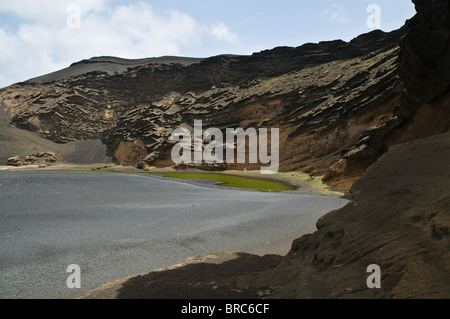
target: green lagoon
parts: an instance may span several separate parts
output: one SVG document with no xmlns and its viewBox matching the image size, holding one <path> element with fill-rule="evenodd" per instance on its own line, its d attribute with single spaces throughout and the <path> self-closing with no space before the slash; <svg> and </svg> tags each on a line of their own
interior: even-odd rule
<svg viewBox="0 0 450 319">
<path fill-rule="evenodd" d="M 190 173 L 156 172 L 146 172 L 132 173 L 112 171 L 107 170 L 103 171 L 97 170 L 62 170 L 49 170 L 55 172 L 66 172 L 89 173 L 108 173 L 129 174 L 152 175 L 162 176 L 170 178 L 186 180 L 193 180 L 202 181 L 209 180 L 218 182 L 219 186 L 254 190 L 262 192 L 280 192 L 294 190 L 298 188 L 283 182 L 276 181 L 260 178 L 253 178 L 226 174 L 214 173 Z"/>
<path fill-rule="evenodd" d="M 255 190 L 263 192 L 279 192 L 293 190 L 297 188 L 286 183 L 263 179 L 252 178 L 230 175 L 225 174 L 203 173 L 143 173 L 150 175 L 156 175 L 163 176 L 171 178 L 193 180 L 207 180 L 218 181 L 220 186 L 236 188 L 240 188 L 249 189 Z"/>
</svg>

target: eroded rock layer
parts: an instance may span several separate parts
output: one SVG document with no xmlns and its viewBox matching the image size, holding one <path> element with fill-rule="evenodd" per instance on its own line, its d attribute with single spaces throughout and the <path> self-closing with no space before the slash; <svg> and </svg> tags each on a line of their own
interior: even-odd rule
<svg viewBox="0 0 450 319">
<path fill-rule="evenodd" d="M 300 169 L 312 175 L 324 175 L 324 180 L 337 189 L 349 190 L 353 182 L 392 145 L 414 139 L 414 136 L 426 137 L 448 131 L 448 113 L 443 112 L 443 116 L 421 123 L 428 128 L 412 134 L 404 129 L 413 121 L 418 122 L 417 113 L 427 113 L 437 96 L 446 96 L 449 80 L 448 40 L 449 36 L 448 1 L 415 2 L 420 12 L 401 29 L 388 33 L 374 31 L 360 36 L 347 43 L 339 40 L 304 45 L 295 48 L 281 47 L 247 56 L 224 55 L 203 59 L 172 57 L 132 60 L 109 57 L 98 57 L 78 62 L 65 69 L 5 88 L 0 93 L 0 105 L 8 122 L 18 128 L 30 131 L 55 143 L 67 143 L 87 140 L 102 141 L 106 148 L 106 155 L 121 165 L 137 165 L 143 168 L 151 166 L 172 166 L 171 149 L 175 143 L 169 139 L 174 129 L 181 126 L 191 128 L 196 120 L 203 120 L 203 129 L 212 128 L 280 128 L 280 169 Z M 260 168 L 259 163 L 227 164 L 215 165 L 213 169 L 236 168 Z M 0 160 L 22 154 L 8 147 L 9 154 L 0 153 Z M 2 133 L 6 141 L 14 133 Z M 196 164 L 197 168 L 212 168 L 203 164 Z M 56 154 L 58 158 L 65 159 L 64 154 Z"/>
<path fill-rule="evenodd" d="M 79 62 L 64 70 L 11 86 L 1 91 L 0 100 L 4 109 L 8 110 L 11 123 L 19 128 L 28 130 L 54 142 L 61 143 L 89 139 L 101 139 L 106 146 L 110 156 L 122 165 L 171 165 L 170 150 L 173 145 L 169 140 L 172 130 L 182 125 L 193 126 L 195 119 L 202 119 L 204 127 L 231 128 L 280 128 L 280 161 L 282 170 L 302 168 L 312 173 L 323 174 L 339 157 L 340 152 L 348 150 L 351 158 L 377 154 L 381 138 L 399 124 L 395 112 L 403 86 L 398 69 L 399 41 L 404 31 L 400 30 L 389 33 L 375 31 L 361 36 L 349 42 L 335 41 L 307 44 L 296 48 L 282 47 L 246 56 L 223 55 L 206 59 L 181 59 L 139 60 L 134 63 L 112 58 L 96 58 Z M 242 165 L 250 169 L 252 165 Z"/>
</svg>

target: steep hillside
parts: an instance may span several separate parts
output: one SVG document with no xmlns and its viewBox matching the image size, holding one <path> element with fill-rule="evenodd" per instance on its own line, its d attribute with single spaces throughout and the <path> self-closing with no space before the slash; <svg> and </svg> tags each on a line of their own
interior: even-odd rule
<svg viewBox="0 0 450 319">
<path fill-rule="evenodd" d="M 245 56 L 223 55 L 205 59 L 175 58 L 171 57 L 136 60 L 100 57 L 75 63 L 69 68 L 8 87 L 0 93 L 0 105 L 15 127 L 29 131 L 56 143 L 64 143 L 86 140 L 101 140 L 107 149 L 107 154 L 121 165 L 158 166 L 171 166 L 170 150 L 174 144 L 168 140 L 172 130 L 182 125 L 191 127 L 196 119 L 202 119 L 204 127 L 233 128 L 264 127 L 280 129 L 280 169 L 301 169 L 314 175 L 324 175 L 333 164 L 344 158 L 352 162 L 352 172 L 357 176 L 378 157 L 382 139 L 401 123 L 397 115 L 403 84 L 398 73 L 399 57 L 398 43 L 405 30 L 401 29 L 390 33 L 375 31 L 360 36 L 349 42 L 335 41 L 307 44 L 296 48 L 282 47 Z M 21 149 L 2 150 L 1 158 L 21 154 Z M 253 168 L 250 163 L 238 167 Z M 223 168 L 237 168 L 232 163 Z"/>
<path fill-rule="evenodd" d="M 0 165 L 5 165 L 9 157 L 15 156 L 19 156 L 23 159 L 26 156 L 40 152 L 52 151 L 56 153 L 59 162 L 66 163 L 88 164 L 93 163 L 110 163 L 112 159 L 106 155 L 106 146 L 102 144 L 100 139 L 92 140 L 80 140 L 62 144 L 58 144 L 42 137 L 30 131 L 26 130 L 20 129 L 10 124 L 10 115 L 8 109 L 4 108 L 0 111 Z"/>
</svg>

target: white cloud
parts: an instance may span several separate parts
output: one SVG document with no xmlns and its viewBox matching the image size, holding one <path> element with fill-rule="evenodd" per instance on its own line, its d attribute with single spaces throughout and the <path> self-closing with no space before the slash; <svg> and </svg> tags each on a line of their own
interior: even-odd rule
<svg viewBox="0 0 450 319">
<path fill-rule="evenodd" d="M 332 3 L 331 8 L 324 9 L 319 15 L 319 16 L 324 17 L 328 17 L 330 23 L 337 24 L 348 24 L 352 21 L 351 20 L 348 16 L 345 9 L 343 5 L 337 4 L 333 4 Z"/>
<path fill-rule="evenodd" d="M 2 0 L 0 6 L 0 14 L 6 12 L 13 13 L 21 23 L 15 28 L 0 28 L 0 42 L 5 49 L 0 50 L 0 87 L 47 73 L 66 67 L 73 62 L 92 57 L 104 55 L 128 58 L 138 58 L 168 55 L 181 55 L 183 49 L 200 45 L 204 42 L 213 39 L 221 44 L 234 45 L 238 44 L 238 37 L 223 23 L 208 25 L 198 22 L 190 15 L 177 11 L 162 12 L 143 2 L 128 5 L 114 6 L 112 0 L 39 0 L 20 0 L 6 1 Z M 66 10 L 72 2 L 79 5 L 81 15 L 79 28 L 74 27 L 67 22 L 71 13 Z"/>
<path fill-rule="evenodd" d="M 72 4 L 78 5 L 86 13 L 97 12 L 104 12 L 112 1 L 112 0 L 46 0 L 2 0 L 0 3 L 0 12 L 13 12 L 19 19 L 24 19 L 30 22 L 39 22 L 39 24 L 47 25 L 56 24 L 61 21 L 65 21 L 67 17 L 67 8 Z"/>
<path fill-rule="evenodd" d="M 239 40 L 236 34 L 232 33 L 227 26 L 223 23 L 217 23 L 219 24 L 212 25 L 210 30 L 212 35 L 218 40 L 220 41 L 224 41 L 231 44 L 238 44 Z"/>
</svg>

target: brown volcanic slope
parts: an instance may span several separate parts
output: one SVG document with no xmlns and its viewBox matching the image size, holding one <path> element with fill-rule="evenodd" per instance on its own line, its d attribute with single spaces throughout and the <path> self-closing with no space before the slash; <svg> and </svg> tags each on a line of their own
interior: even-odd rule
<svg viewBox="0 0 450 319">
<path fill-rule="evenodd" d="M 341 153 L 348 159 L 363 158 L 359 165 L 363 171 L 378 155 L 381 139 L 401 123 L 394 111 L 400 108 L 400 95 L 404 87 L 398 72 L 399 41 L 405 30 L 401 29 L 390 33 L 376 31 L 360 36 L 349 42 L 335 41 L 307 44 L 296 48 L 282 47 L 246 56 L 223 55 L 206 59 L 164 58 L 129 60 L 107 57 L 100 57 L 75 63 L 67 69 L 10 86 L 0 92 L 0 106 L 15 127 L 33 132 L 42 137 L 57 143 L 64 143 L 85 140 L 101 140 L 107 148 L 107 154 L 123 165 L 145 165 L 168 166 L 173 164 L 168 155 L 173 144 L 168 139 L 173 129 L 182 124 L 192 126 L 195 119 L 203 119 L 204 128 L 217 127 L 223 129 L 227 127 L 280 127 L 280 160 L 282 169 L 302 169 L 313 174 L 324 174 L 330 166 L 342 158 Z M 0 150 L 0 161 L 14 155 L 29 155 L 8 149 L 8 153 Z M 5 132 L 4 140 L 12 137 Z"/>
<path fill-rule="evenodd" d="M 299 169 L 312 175 L 327 175 L 323 179 L 339 190 L 349 190 L 353 182 L 393 144 L 446 132 L 448 128 L 448 112 L 443 111 L 440 117 L 429 116 L 427 121 L 412 118 L 418 114 L 433 114 L 433 98 L 445 92 L 448 79 L 448 61 L 439 57 L 447 53 L 444 11 L 420 27 L 416 27 L 419 18 L 410 20 L 405 27 L 390 33 L 375 31 L 360 36 L 347 43 L 339 40 L 304 45 L 295 48 L 281 47 L 247 56 L 223 55 L 204 59 L 175 57 L 167 57 L 132 60 L 109 57 L 98 57 L 78 62 L 65 69 L 13 85 L 0 91 L 0 113 L 2 124 L 0 146 L 0 163 L 6 163 L 7 157 L 30 155 L 29 149 L 55 152 L 57 157 L 66 161 L 87 163 L 91 161 L 103 162 L 111 159 L 122 165 L 155 166 L 173 166 L 170 151 L 173 145 L 169 138 L 172 131 L 181 125 L 192 126 L 195 119 L 202 119 L 204 127 L 217 127 L 223 129 L 230 127 L 276 127 L 280 129 L 280 168 L 287 170 Z M 418 121 L 427 128 L 412 134 L 404 129 L 412 121 Z M 224 168 L 259 168 L 259 165 L 236 165 L 229 163 Z M 406 92 L 404 83 L 408 84 L 413 92 L 425 92 L 416 98 Z M 44 150 L 45 140 L 56 142 Z M 65 143 L 82 146 L 72 147 L 60 147 Z M 407 30 L 415 35 L 402 38 Z M 398 43 L 403 43 L 401 54 Z"/>
</svg>

